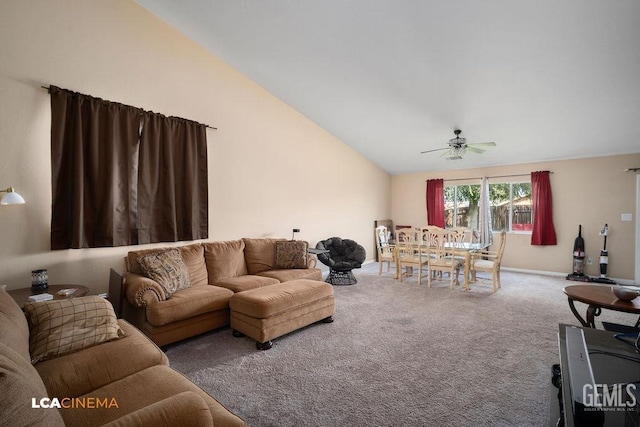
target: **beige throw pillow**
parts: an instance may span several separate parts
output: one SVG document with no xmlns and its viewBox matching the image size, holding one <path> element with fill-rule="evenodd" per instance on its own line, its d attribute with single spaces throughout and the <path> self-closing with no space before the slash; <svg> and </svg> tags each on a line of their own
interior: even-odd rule
<svg viewBox="0 0 640 427">
<path fill-rule="evenodd" d="M 52 300 L 43 302 L 25 303 L 24 308 L 30 330 L 29 345 L 32 364 L 54 358 L 102 343 L 120 338 L 125 335 L 118 323 L 112 305 L 106 299 L 96 296 L 89 296 L 60 300 Z"/>
<path fill-rule="evenodd" d="M 165 291 L 167 299 L 174 293 L 182 289 L 190 288 L 191 283 L 188 271 L 181 255 L 180 250 L 176 248 L 172 248 L 164 251 L 147 254 L 139 258 L 139 262 L 146 276 L 158 283 Z"/>
<path fill-rule="evenodd" d="M 278 241 L 275 245 L 275 269 L 302 269 L 308 267 L 308 257 L 307 253 L 308 249 L 308 242 L 304 241 Z"/>
</svg>

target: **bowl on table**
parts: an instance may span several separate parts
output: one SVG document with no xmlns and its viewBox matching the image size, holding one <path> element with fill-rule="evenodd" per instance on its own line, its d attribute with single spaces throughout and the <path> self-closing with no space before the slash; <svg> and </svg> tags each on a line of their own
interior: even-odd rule
<svg viewBox="0 0 640 427">
<path fill-rule="evenodd" d="M 640 295 L 640 288 L 634 287 L 616 285 L 611 287 L 612 291 L 617 298 L 621 300 L 630 301 L 634 299 Z"/>
</svg>

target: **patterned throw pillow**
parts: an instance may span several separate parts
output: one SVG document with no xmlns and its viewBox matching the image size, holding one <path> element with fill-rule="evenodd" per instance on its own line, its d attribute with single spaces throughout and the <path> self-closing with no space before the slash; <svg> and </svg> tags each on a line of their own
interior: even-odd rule
<svg viewBox="0 0 640 427">
<path fill-rule="evenodd" d="M 183 260 L 179 249 L 174 248 L 163 251 L 147 254 L 143 256 L 138 260 L 146 276 L 159 284 L 165 291 L 167 298 L 179 290 L 189 288 L 191 283 L 187 268 Z"/>
<path fill-rule="evenodd" d="M 125 334 L 118 324 L 112 305 L 106 299 L 96 296 L 89 296 L 60 300 L 54 300 L 42 302 L 26 303 L 24 308 L 30 331 L 29 344 L 32 363 L 54 358 L 102 343 L 123 337 Z"/>
<path fill-rule="evenodd" d="M 275 269 L 302 269 L 308 267 L 308 242 L 304 241 L 276 241 Z"/>
</svg>

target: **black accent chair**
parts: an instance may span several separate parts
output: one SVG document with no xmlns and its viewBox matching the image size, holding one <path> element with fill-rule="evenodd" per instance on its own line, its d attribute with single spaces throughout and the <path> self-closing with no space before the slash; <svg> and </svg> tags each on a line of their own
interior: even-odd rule
<svg viewBox="0 0 640 427">
<path fill-rule="evenodd" d="M 333 237 L 328 239 L 321 241 L 316 244 L 316 249 L 329 251 L 317 254 L 317 259 L 329 267 L 330 271 L 326 281 L 333 285 L 352 285 L 358 283 L 352 271 L 355 268 L 360 268 L 366 257 L 366 252 L 364 248 L 355 241 L 338 237 Z"/>
</svg>

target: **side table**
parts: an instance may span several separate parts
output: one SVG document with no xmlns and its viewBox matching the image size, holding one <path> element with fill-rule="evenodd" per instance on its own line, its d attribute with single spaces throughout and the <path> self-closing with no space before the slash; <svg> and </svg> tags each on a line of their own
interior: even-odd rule
<svg viewBox="0 0 640 427">
<path fill-rule="evenodd" d="M 79 297 L 87 295 L 89 291 L 88 287 L 81 285 L 61 284 L 63 285 L 50 285 L 47 289 L 40 291 L 32 291 L 31 287 L 11 290 L 6 291 L 16 302 L 22 309 L 25 303 L 29 302 L 27 297 L 34 295 L 44 293 L 48 293 L 52 295 L 54 300 L 58 300 L 67 299 L 75 297 Z M 62 296 L 57 294 L 57 292 L 64 289 L 76 289 L 75 292 L 68 296 Z"/>
</svg>

